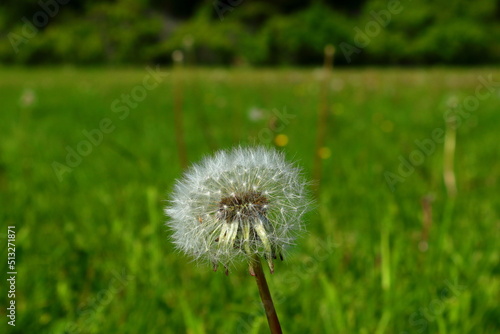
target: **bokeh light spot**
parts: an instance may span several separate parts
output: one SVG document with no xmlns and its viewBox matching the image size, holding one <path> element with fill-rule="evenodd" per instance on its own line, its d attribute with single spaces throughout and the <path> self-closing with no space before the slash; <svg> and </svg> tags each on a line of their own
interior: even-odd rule
<svg viewBox="0 0 500 334">
<path fill-rule="evenodd" d="M 321 147 L 318 152 L 318 155 L 323 159 L 328 159 L 331 155 L 331 150 L 327 147 Z"/>
<path fill-rule="evenodd" d="M 276 136 L 274 140 L 276 145 L 282 147 L 286 146 L 288 144 L 289 140 L 288 136 L 284 134 L 280 134 Z"/>
</svg>

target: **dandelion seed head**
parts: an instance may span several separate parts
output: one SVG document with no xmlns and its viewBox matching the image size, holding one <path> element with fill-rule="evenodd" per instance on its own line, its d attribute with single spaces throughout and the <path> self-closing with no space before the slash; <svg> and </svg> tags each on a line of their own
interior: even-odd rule
<svg viewBox="0 0 500 334">
<path fill-rule="evenodd" d="M 228 151 L 220 151 L 188 169 L 182 178 L 175 184 L 173 193 L 165 212 L 170 218 L 167 224 L 173 231 L 172 238 L 177 248 L 198 260 L 211 262 L 215 269 L 219 263 L 228 268 L 234 261 L 245 260 L 249 261 L 256 254 L 267 260 L 272 271 L 274 258 L 280 257 L 288 246 L 293 244 L 299 232 L 303 230 L 303 215 L 312 207 L 307 188 L 308 184 L 301 175 L 301 170 L 294 164 L 286 161 L 283 154 L 275 150 L 262 147 L 238 148 Z"/>
</svg>

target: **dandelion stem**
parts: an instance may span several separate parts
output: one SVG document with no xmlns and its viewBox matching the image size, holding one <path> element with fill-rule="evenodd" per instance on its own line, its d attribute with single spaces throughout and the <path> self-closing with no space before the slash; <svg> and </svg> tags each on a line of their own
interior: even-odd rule
<svg viewBox="0 0 500 334">
<path fill-rule="evenodd" d="M 258 256 L 254 256 L 252 263 L 252 267 L 260 294 L 260 296 L 264 306 L 271 334 L 281 334 L 282 332 L 281 328 L 271 295 L 269 289 L 262 267 L 260 259 Z"/>
</svg>

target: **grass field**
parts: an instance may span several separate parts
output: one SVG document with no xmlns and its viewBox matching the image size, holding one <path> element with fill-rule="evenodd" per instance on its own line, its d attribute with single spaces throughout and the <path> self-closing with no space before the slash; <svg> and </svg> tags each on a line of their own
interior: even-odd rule
<svg viewBox="0 0 500 334">
<path fill-rule="evenodd" d="M 182 110 L 187 159 L 191 164 L 216 149 L 248 144 L 275 145 L 274 137 L 279 135 L 280 150 L 300 164 L 308 178 L 313 178 L 318 110 L 322 104 L 322 73 L 318 70 L 246 70 L 204 69 L 153 75 L 146 68 L 124 69 L 55 69 L 0 69 L 1 120 L 0 125 L 0 211 L 2 250 L 0 329 L 1 333 L 269 333 L 254 281 L 243 264 L 234 268 L 228 277 L 204 265 L 196 265 L 173 248 L 162 210 L 175 179 L 183 174 L 176 142 L 174 109 Z M 267 274 L 284 333 L 500 333 L 499 175 L 500 69 L 477 69 L 381 69 L 335 70 L 329 85 L 327 135 L 321 151 L 322 173 L 316 208 L 307 218 L 307 231 L 283 263 L 277 263 L 274 275 Z M 448 195 L 443 179 L 443 136 L 449 109 L 455 104 L 467 106 L 455 116 L 457 128 L 455 157 L 456 197 Z M 8 326 L 7 267 L 7 226 L 15 226 L 16 262 L 16 327 Z M 122 93 L 136 96 L 122 102 Z M 484 86 L 489 77 L 498 84 Z"/>
</svg>

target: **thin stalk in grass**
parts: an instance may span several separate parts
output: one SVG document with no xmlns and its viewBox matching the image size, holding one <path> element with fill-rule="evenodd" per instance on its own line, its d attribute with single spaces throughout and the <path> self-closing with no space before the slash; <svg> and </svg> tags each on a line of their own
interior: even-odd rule
<svg viewBox="0 0 500 334">
<path fill-rule="evenodd" d="M 197 115 L 196 119 L 198 120 L 198 126 L 204 138 L 204 141 L 208 146 L 211 151 L 216 151 L 218 146 L 214 137 L 213 129 L 212 129 L 210 120 L 207 114 L 205 106 L 203 104 L 197 111 Z M 199 74 L 198 69 L 194 68 L 191 70 L 194 74 L 195 82 L 192 86 L 192 91 L 194 96 L 202 97 L 199 87 L 199 83 L 202 82 L 201 76 Z"/>
<path fill-rule="evenodd" d="M 444 145 L 443 160 L 443 177 L 448 196 L 444 208 L 440 234 L 440 242 L 439 249 L 443 250 L 442 255 L 443 257 L 450 249 L 450 242 L 448 242 L 448 233 L 452 224 L 456 195 L 457 194 L 456 179 L 454 169 L 454 158 L 456 146 L 456 132 L 457 124 L 455 119 L 454 119 L 446 123 L 446 129 Z M 440 261 L 439 271 L 445 270 L 443 266 L 444 261 Z"/>
<path fill-rule="evenodd" d="M 182 87 L 182 69 L 183 55 L 181 51 L 178 50 L 173 52 L 172 57 L 174 62 L 173 79 L 173 92 L 174 106 L 173 104 L 174 117 L 175 137 L 179 160 L 180 164 L 183 169 L 187 168 L 188 163 L 187 158 L 187 151 L 185 142 L 184 138 L 183 119 L 183 105 L 182 98 L 183 100 Z"/>
<path fill-rule="evenodd" d="M 432 209 L 433 195 L 428 195 L 421 198 L 422 216 L 422 229 L 420 241 L 418 245 L 419 251 L 423 252 L 427 251 L 430 232 L 432 224 Z"/>
<path fill-rule="evenodd" d="M 314 153 L 313 170 L 313 177 L 316 182 L 316 191 L 319 192 L 320 182 L 322 174 L 322 159 L 324 158 L 321 153 L 324 148 L 327 130 L 327 124 L 329 101 L 329 86 L 332 68 L 333 66 L 333 60 L 335 49 L 332 45 L 327 45 L 324 52 L 325 56 L 324 61 L 324 70 L 323 82 L 321 88 L 321 99 L 318 114 L 316 145 Z"/>
<path fill-rule="evenodd" d="M 444 182 L 447 190 L 447 193 L 450 198 L 454 198 L 457 192 L 456 183 L 456 179 L 454 169 L 454 159 L 456 144 L 456 121 L 451 121 L 447 123 L 445 137 L 444 148 L 443 171 Z"/>
<path fill-rule="evenodd" d="M 251 265 L 251 272 L 254 276 L 258 287 L 260 296 L 264 307 L 270 330 L 271 334 L 281 334 L 282 332 L 280 324 L 274 305 L 272 298 L 262 267 L 260 259 L 258 256 L 254 256 Z"/>
</svg>

